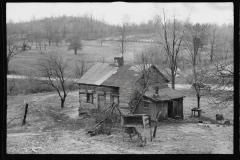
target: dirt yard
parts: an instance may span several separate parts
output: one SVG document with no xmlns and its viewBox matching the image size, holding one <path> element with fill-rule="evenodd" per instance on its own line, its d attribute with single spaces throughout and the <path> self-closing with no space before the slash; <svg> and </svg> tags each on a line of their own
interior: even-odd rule
<svg viewBox="0 0 240 160">
<path fill-rule="evenodd" d="M 86 129 L 94 124 L 94 120 L 92 116 L 84 117 L 78 117 L 78 96 L 77 92 L 72 92 L 68 95 L 64 109 L 59 108 L 60 99 L 56 93 L 41 93 L 29 95 L 21 95 L 12 97 L 8 97 L 7 122 L 9 122 L 7 132 L 7 153 L 12 154 L 99 154 L 183 154 L 187 153 L 192 154 L 200 154 L 204 153 L 209 154 L 233 154 L 233 125 L 227 125 L 217 124 L 214 120 L 216 109 L 207 106 L 205 97 L 202 99 L 203 113 L 201 118 L 191 117 L 190 108 L 195 106 L 194 97 L 186 97 L 184 100 L 184 120 L 177 121 L 169 119 L 158 124 L 156 137 L 150 143 L 149 132 L 147 132 L 147 144 L 143 147 L 136 147 L 137 136 L 133 137 L 131 141 L 127 134 L 123 141 L 120 126 L 112 131 L 112 135 L 99 135 L 91 137 L 86 133 Z M 27 117 L 27 125 L 21 127 L 21 122 L 24 111 L 24 101 L 29 104 L 29 109 Z M 233 117 L 233 107 L 227 110 L 223 111 L 225 118 L 232 121 Z M 94 106 L 89 105 L 85 105 L 87 112 L 94 108 Z M 198 120 L 203 120 L 204 124 L 197 124 Z"/>
</svg>

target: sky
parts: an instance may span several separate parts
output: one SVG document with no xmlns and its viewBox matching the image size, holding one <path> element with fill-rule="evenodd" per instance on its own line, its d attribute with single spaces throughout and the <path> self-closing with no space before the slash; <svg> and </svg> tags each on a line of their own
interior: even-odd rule
<svg viewBox="0 0 240 160">
<path fill-rule="evenodd" d="M 224 23 L 233 23 L 233 3 L 168 3 L 135 3 L 115 2 L 112 3 L 7 3 L 6 8 L 6 17 L 7 23 L 10 19 L 14 22 L 25 21 L 29 21 L 33 16 L 37 19 L 46 17 L 67 15 L 80 16 L 86 13 L 92 13 L 92 15 L 98 19 L 103 19 L 110 24 L 119 25 L 122 21 L 122 17 L 127 14 L 128 14 L 130 18 L 129 20 L 130 22 L 138 24 L 142 22 L 146 22 L 154 17 L 155 13 L 161 13 L 163 7 L 166 12 L 168 17 L 174 17 L 171 15 L 175 12 L 176 18 L 185 21 L 189 16 L 191 23 L 216 23 L 220 25 Z"/>
</svg>

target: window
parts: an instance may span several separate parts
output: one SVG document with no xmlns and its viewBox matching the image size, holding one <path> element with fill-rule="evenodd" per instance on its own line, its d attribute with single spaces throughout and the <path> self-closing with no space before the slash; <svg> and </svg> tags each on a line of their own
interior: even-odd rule
<svg viewBox="0 0 240 160">
<path fill-rule="evenodd" d="M 142 101 L 144 102 L 143 107 L 143 111 L 146 112 L 150 109 L 149 106 L 150 102 L 148 101 Z"/>
<path fill-rule="evenodd" d="M 119 104 L 119 95 L 113 94 L 112 95 L 111 93 L 110 98 L 111 103 L 114 102 L 117 104 Z"/>
<path fill-rule="evenodd" d="M 93 92 L 90 92 L 90 94 L 87 90 L 86 95 L 86 102 L 89 103 L 93 103 Z"/>
</svg>

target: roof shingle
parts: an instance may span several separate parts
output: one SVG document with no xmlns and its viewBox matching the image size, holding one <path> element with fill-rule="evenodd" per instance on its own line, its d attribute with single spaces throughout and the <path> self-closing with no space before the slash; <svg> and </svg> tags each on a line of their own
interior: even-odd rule
<svg viewBox="0 0 240 160">
<path fill-rule="evenodd" d="M 152 90 L 151 91 L 147 91 L 145 94 L 145 97 L 148 97 L 155 101 L 165 101 L 175 99 L 186 97 L 187 96 L 185 96 L 179 91 L 169 88 L 165 88 L 163 89 L 159 89 L 157 97 L 154 93 L 156 92 Z"/>
</svg>

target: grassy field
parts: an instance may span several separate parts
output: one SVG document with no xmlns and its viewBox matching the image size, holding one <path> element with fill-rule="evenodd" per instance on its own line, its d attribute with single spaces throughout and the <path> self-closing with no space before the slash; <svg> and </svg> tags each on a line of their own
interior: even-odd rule
<svg viewBox="0 0 240 160">
<path fill-rule="evenodd" d="M 104 41 L 102 45 L 102 47 L 99 41 L 82 41 L 83 45 L 83 48 L 80 52 L 79 50 L 77 55 L 74 55 L 74 51 L 72 50 L 68 51 L 68 45 L 66 44 L 60 44 L 57 46 L 54 44 L 50 45 L 52 46 L 47 46 L 46 50 L 36 50 L 34 45 L 32 46 L 32 50 L 29 50 L 21 53 L 17 55 L 10 61 L 9 66 L 9 70 L 12 71 L 20 72 L 21 74 L 25 74 L 31 71 L 35 71 L 37 69 L 37 65 L 36 65 L 39 60 L 39 59 L 44 56 L 40 53 L 42 52 L 47 53 L 55 52 L 62 56 L 63 56 L 64 59 L 68 60 L 70 65 L 72 65 L 74 61 L 81 61 L 83 57 L 90 64 L 86 67 L 92 66 L 90 65 L 94 62 L 102 62 L 113 63 L 114 61 L 114 57 L 119 56 L 120 56 L 119 44 L 117 42 L 113 41 Z M 127 46 L 127 50 L 124 56 L 125 58 L 125 63 L 127 64 L 131 64 L 133 59 L 134 55 L 140 53 L 142 49 L 150 44 L 148 43 L 129 42 Z"/>
</svg>

